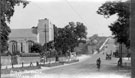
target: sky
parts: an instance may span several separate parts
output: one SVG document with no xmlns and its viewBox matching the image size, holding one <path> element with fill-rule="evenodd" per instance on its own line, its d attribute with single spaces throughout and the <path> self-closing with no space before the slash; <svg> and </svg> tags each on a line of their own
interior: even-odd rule
<svg viewBox="0 0 135 78">
<path fill-rule="evenodd" d="M 12 29 L 30 28 L 34 26 L 37 26 L 38 20 L 41 19 L 47 18 L 54 24 L 58 27 L 63 27 L 67 25 L 68 25 L 69 22 L 80 22 L 84 23 L 84 24 L 87 28 L 87 35 L 88 37 L 94 35 L 92 34 L 97 34 L 101 36 L 110 36 L 111 34 L 111 32 L 107 25 L 109 25 L 114 22 L 117 18 L 117 16 L 116 15 L 112 16 L 108 19 L 105 19 L 104 16 L 100 15 L 99 16 L 96 12 L 100 6 L 108 0 L 31 0 L 31 2 L 24 8 L 21 6 L 23 5 L 15 7 L 15 10 L 14 15 L 11 19 L 11 21 L 9 25 L 11 28 Z"/>
</svg>

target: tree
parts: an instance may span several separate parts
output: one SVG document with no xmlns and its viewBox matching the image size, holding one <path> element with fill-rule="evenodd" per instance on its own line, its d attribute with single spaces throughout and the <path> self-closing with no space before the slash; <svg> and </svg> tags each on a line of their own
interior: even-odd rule
<svg viewBox="0 0 135 78">
<path fill-rule="evenodd" d="M 44 44 L 43 47 L 45 51 L 46 46 L 45 48 L 46 44 L 47 46 L 47 51 L 49 51 L 49 50 L 54 48 L 54 41 L 50 41 L 50 42 Z"/>
<path fill-rule="evenodd" d="M 42 45 L 38 43 L 34 43 L 32 47 L 31 48 L 31 52 L 34 53 L 39 53 L 42 54 L 40 53 L 44 50 L 43 49 Z"/>
<path fill-rule="evenodd" d="M 54 41 L 54 46 L 57 51 L 62 51 L 64 55 L 65 53 L 66 52 L 68 48 L 67 47 L 67 43 L 65 42 L 66 38 L 65 36 L 65 32 L 64 28 L 58 28 L 57 31 L 58 31 L 57 35 L 54 40 L 55 42 Z M 55 35 L 56 35 L 56 34 L 55 33 Z"/>
<path fill-rule="evenodd" d="M 62 40 L 62 35 L 64 30 L 62 29 L 64 28 L 58 28 L 57 26 L 53 25 L 54 27 L 54 46 L 57 51 L 61 51 L 62 49 L 61 50 L 62 45 L 61 45 L 63 41 L 59 41 Z"/>
<path fill-rule="evenodd" d="M 86 33 L 87 28 L 86 27 L 83 23 L 78 22 L 77 21 L 76 26 L 75 30 L 76 28 L 75 32 L 77 36 L 78 39 L 82 40 L 83 38 L 86 39 L 87 31 Z"/>
<path fill-rule="evenodd" d="M 76 24 L 73 22 L 68 22 L 70 23 L 63 28 L 57 28 L 55 25 L 54 30 L 55 34 L 54 35 L 54 46 L 57 51 L 62 51 L 64 55 L 65 53 L 66 55 L 66 53 L 68 50 L 73 51 L 75 46 L 77 46 L 80 40 L 81 40 L 85 39 L 87 34 L 85 25 L 83 23 L 77 22 Z"/>
<path fill-rule="evenodd" d="M 1 44 L 0 48 L 1 52 L 0 53 L 3 53 L 6 49 L 7 51 L 8 46 L 7 42 L 8 38 L 8 36 L 11 31 L 8 25 L 6 24 L 10 22 L 10 18 L 13 16 L 14 12 L 14 8 L 16 5 L 20 5 L 21 3 L 25 6 L 22 7 L 24 7 L 29 3 L 27 1 L 21 0 L 1 0 L 0 3 L 0 46 Z"/>
<path fill-rule="evenodd" d="M 108 2 L 104 3 L 101 7 L 100 6 L 97 12 L 98 14 L 102 15 L 106 18 L 108 18 L 113 15 L 116 14 L 117 14 L 118 18 L 115 22 L 110 25 L 109 27 L 112 32 L 112 35 L 113 33 L 115 39 L 116 39 L 119 44 L 120 42 L 120 45 L 125 44 L 127 48 L 130 48 L 129 32 L 129 21 L 130 13 L 129 9 L 130 11 L 130 6 L 128 5 L 130 5 L 129 1 L 125 2 L 120 2 L 120 1 L 118 2 Z M 120 65 L 122 65 L 122 59 L 120 63 Z M 122 52 L 120 58 L 120 60 L 122 57 Z M 122 51 L 122 48 L 121 49 Z"/>
<path fill-rule="evenodd" d="M 104 3 L 101 7 L 100 6 L 97 12 L 98 14 L 103 15 L 106 17 L 104 18 L 109 18 L 111 16 L 115 14 L 117 14 L 118 18 L 115 22 L 110 25 L 109 27 L 112 32 L 112 33 L 116 39 L 118 43 L 124 43 L 128 49 L 129 47 L 129 24 L 130 10 L 129 12 L 130 8 L 129 7 L 130 3 L 128 2 L 108 2 Z"/>
</svg>

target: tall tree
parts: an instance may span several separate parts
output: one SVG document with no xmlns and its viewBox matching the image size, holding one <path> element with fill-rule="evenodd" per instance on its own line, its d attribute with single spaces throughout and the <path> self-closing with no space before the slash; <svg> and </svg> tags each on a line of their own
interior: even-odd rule
<svg viewBox="0 0 135 78">
<path fill-rule="evenodd" d="M 85 25 L 82 24 L 84 23 L 77 22 L 76 24 L 73 22 L 68 22 L 70 23 L 63 28 L 60 28 L 54 27 L 55 36 L 53 37 L 55 37 L 54 42 L 55 40 L 54 45 L 57 51 L 58 50 L 62 50 L 63 54 L 64 54 L 69 50 L 73 51 L 75 46 L 77 46 L 78 42 L 84 38 L 85 39 L 87 34 Z"/>
<path fill-rule="evenodd" d="M 104 3 L 101 7 L 100 6 L 97 12 L 98 14 L 102 15 L 106 18 L 108 18 L 113 15 L 116 14 L 117 14 L 118 18 L 115 22 L 110 25 L 109 27 L 112 32 L 112 35 L 113 33 L 115 39 L 116 39 L 119 44 L 120 42 L 120 45 L 125 44 L 127 48 L 131 47 L 128 45 L 130 45 L 129 41 L 130 43 L 129 36 L 129 23 L 130 11 L 128 10 L 130 10 L 129 6 L 130 8 L 129 4 L 130 5 L 129 1 L 125 2 L 118 1 L 120 2 L 108 2 Z M 122 65 L 122 60 L 121 60 L 120 65 Z M 122 54 L 120 58 L 121 59 L 122 59 Z"/>
<path fill-rule="evenodd" d="M 13 16 L 15 9 L 13 8 L 17 5 L 20 5 L 21 3 L 25 6 L 22 7 L 24 7 L 29 3 L 27 1 L 21 0 L 0 0 L 0 48 L 1 52 L 0 53 L 3 53 L 6 49 L 7 51 L 8 46 L 7 41 L 8 40 L 8 36 L 11 31 L 8 25 L 6 24 L 10 22 L 10 18 Z"/>
<path fill-rule="evenodd" d="M 57 31 L 58 29 L 57 37 L 55 37 L 54 41 L 55 39 L 54 45 L 57 51 L 62 51 L 63 53 L 64 54 L 65 54 L 68 48 L 67 47 L 67 43 L 66 40 L 65 42 L 66 38 L 65 34 L 66 35 L 64 28 L 58 28 Z"/>
<path fill-rule="evenodd" d="M 87 31 L 86 33 L 87 28 L 86 27 L 83 23 L 77 22 L 76 25 L 76 29 L 75 33 L 76 33 L 78 38 L 80 39 L 78 40 L 82 40 L 84 37 L 86 40 Z"/>
</svg>

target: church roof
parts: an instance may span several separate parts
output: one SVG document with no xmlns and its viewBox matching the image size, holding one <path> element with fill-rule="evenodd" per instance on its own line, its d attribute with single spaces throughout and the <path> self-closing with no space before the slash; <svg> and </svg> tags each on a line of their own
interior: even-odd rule
<svg viewBox="0 0 135 78">
<path fill-rule="evenodd" d="M 11 34 L 10 32 L 9 37 L 36 37 L 36 33 L 35 35 L 32 31 L 32 29 L 11 29 Z"/>
</svg>

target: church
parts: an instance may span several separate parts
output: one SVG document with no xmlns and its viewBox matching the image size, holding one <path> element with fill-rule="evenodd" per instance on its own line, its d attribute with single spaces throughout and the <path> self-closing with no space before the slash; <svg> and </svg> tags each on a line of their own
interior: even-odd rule
<svg viewBox="0 0 135 78">
<path fill-rule="evenodd" d="M 30 28 L 26 29 L 11 29 L 11 33 L 10 33 L 8 42 L 9 46 L 8 44 L 8 49 L 11 53 L 14 52 L 18 51 L 21 52 L 25 53 L 29 53 L 31 52 L 31 48 L 34 43 L 38 43 L 42 45 L 44 45 L 44 43 L 46 43 L 50 41 L 53 41 L 54 39 L 54 30 L 53 25 L 50 21 L 50 20 L 46 18 L 44 19 L 39 19 L 38 22 L 37 26 L 35 27 Z"/>
</svg>

